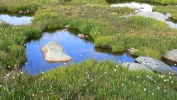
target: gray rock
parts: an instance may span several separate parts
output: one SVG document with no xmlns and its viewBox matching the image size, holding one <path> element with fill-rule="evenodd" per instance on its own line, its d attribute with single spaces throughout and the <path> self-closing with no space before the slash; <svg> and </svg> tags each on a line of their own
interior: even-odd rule
<svg viewBox="0 0 177 100">
<path fill-rule="evenodd" d="M 129 54 L 133 55 L 134 53 L 138 51 L 138 49 L 132 48 L 131 48 L 127 50 Z"/>
<path fill-rule="evenodd" d="M 20 12 L 19 10 L 19 14 L 22 14 L 23 13 L 22 9 Z"/>
<path fill-rule="evenodd" d="M 84 34 L 78 34 L 79 39 L 80 38 L 84 38 L 85 37 Z"/>
<path fill-rule="evenodd" d="M 26 13 L 30 13 L 30 11 L 28 10 L 26 10 Z"/>
<path fill-rule="evenodd" d="M 64 48 L 63 50 L 62 46 L 57 43 L 52 41 L 53 42 L 50 42 L 45 45 L 41 48 L 42 53 L 43 52 L 45 60 L 49 62 L 64 62 L 72 60 L 72 58 L 66 54 L 64 52 Z"/>
<path fill-rule="evenodd" d="M 144 9 L 144 7 L 140 7 L 140 9 Z"/>
<path fill-rule="evenodd" d="M 164 21 L 169 18 L 167 16 L 162 14 L 162 13 L 157 12 L 145 11 L 141 11 L 143 12 L 139 12 L 135 15 L 142 16 L 155 19 L 159 21 Z"/>
<path fill-rule="evenodd" d="M 164 56 L 164 58 L 165 58 L 172 61 L 177 62 L 177 49 L 173 49 L 175 50 L 168 51 Z"/>
<path fill-rule="evenodd" d="M 161 61 L 157 60 L 153 58 L 145 57 L 139 57 L 134 60 L 136 61 L 141 64 L 142 64 L 148 68 L 152 70 L 157 72 L 168 73 L 173 73 L 177 75 L 177 73 L 169 66 Z"/>
<path fill-rule="evenodd" d="M 166 15 L 169 19 L 171 16 L 172 18 L 171 13 L 168 13 Z"/>
<path fill-rule="evenodd" d="M 123 65 L 121 66 L 128 69 L 129 71 L 140 70 L 153 71 L 149 69 L 145 66 L 141 64 L 136 63 L 132 63 L 126 62 L 121 64 L 121 65 Z"/>
</svg>

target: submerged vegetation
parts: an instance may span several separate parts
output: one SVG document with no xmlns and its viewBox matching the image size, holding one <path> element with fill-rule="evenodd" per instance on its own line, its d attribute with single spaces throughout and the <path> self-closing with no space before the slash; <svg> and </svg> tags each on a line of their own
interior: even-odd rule
<svg viewBox="0 0 177 100">
<path fill-rule="evenodd" d="M 31 99 L 35 100 L 40 98 L 45 100 L 48 99 L 60 99 L 70 99 L 74 100 L 79 99 L 79 100 L 86 99 L 91 99 L 102 100 L 109 99 L 113 100 L 122 99 L 120 100 L 127 99 L 132 99 L 155 100 L 175 100 L 177 96 L 176 92 L 177 86 L 176 88 L 177 83 L 173 74 L 154 74 L 153 72 L 139 71 L 134 71 L 130 72 L 118 65 L 110 61 L 100 61 L 98 62 L 94 60 L 88 60 L 77 64 L 73 63 L 73 64 L 52 70 L 46 73 L 42 73 L 37 76 L 29 76 L 22 72 L 16 73 L 12 72 L 7 74 L 1 73 L 0 74 L 2 76 L 2 80 L 0 84 L 0 99 L 4 99 L 8 100 L 11 99 L 16 100 L 27 99 Z"/>
<path fill-rule="evenodd" d="M 159 59 L 164 55 L 166 51 L 177 48 L 176 37 L 177 39 L 177 29 L 170 28 L 166 23 L 154 20 L 156 19 L 147 18 L 140 16 L 133 16 L 129 18 L 123 16 L 134 13 L 134 9 L 126 8 L 112 8 L 107 4 L 106 0 L 31 0 L 0 0 L 0 11 L 4 11 L 8 12 L 17 13 L 22 10 L 23 11 L 29 10 L 30 13 L 34 13 L 34 18 L 30 25 L 15 26 L 4 23 L 0 25 L 0 88 L 0 99 L 38 99 L 39 97 L 43 99 L 101 99 L 99 100 L 108 99 L 146 99 L 150 100 L 165 99 L 176 99 L 176 89 L 177 91 L 175 76 L 171 74 L 154 74 L 153 72 L 137 71 L 130 72 L 118 65 L 110 61 L 103 61 L 99 62 L 94 60 L 89 60 L 76 64 L 67 65 L 60 68 L 43 73 L 37 76 L 29 76 L 22 72 L 13 72 L 15 71 L 8 72 L 4 69 L 16 69 L 26 62 L 25 47 L 25 43 L 29 40 L 33 38 L 41 37 L 43 31 L 50 29 L 58 29 L 65 28 L 66 24 L 71 28 L 80 30 L 84 34 L 89 34 L 94 40 L 95 47 L 100 47 L 109 46 L 113 52 L 121 52 L 133 47 L 139 50 L 134 54 L 139 55 L 153 57 Z M 165 10 L 159 6 L 153 10 L 159 11 L 165 14 L 168 12 L 172 13 L 172 17 L 176 20 L 176 15 L 175 6 L 167 6 Z M 154 0 L 157 2 L 166 2 L 167 0 Z M 177 2 L 173 0 L 173 4 Z"/>
</svg>

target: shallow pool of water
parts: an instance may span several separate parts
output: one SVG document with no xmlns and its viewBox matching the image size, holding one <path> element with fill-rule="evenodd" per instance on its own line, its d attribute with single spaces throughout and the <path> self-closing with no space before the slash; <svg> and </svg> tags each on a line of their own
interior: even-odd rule
<svg viewBox="0 0 177 100">
<path fill-rule="evenodd" d="M 118 62 L 134 62 L 134 58 L 125 53 L 113 54 L 107 52 L 109 51 L 103 51 L 99 49 L 94 50 L 94 45 L 92 42 L 79 38 L 74 34 L 73 34 L 69 31 L 57 30 L 59 31 L 49 32 L 44 32 L 42 37 L 40 39 L 36 40 L 32 40 L 26 44 L 27 63 L 21 67 L 24 69 L 22 70 L 28 71 L 26 72 L 33 75 L 35 74 L 39 74 L 40 72 L 49 70 L 54 68 L 59 67 L 62 65 L 68 64 L 72 62 L 80 62 L 86 59 L 93 58 L 97 60 L 106 60 L 104 59 L 112 60 Z M 62 62 L 52 63 L 46 62 L 40 49 L 41 47 L 51 41 L 54 41 L 60 44 L 64 49 L 65 53 L 71 56 L 72 57 L 72 61 L 68 62 Z"/>
<path fill-rule="evenodd" d="M 16 14 L 0 14 L 0 19 L 11 25 L 23 25 L 30 24 L 32 19 L 34 18 L 30 15 L 26 15 Z"/>
</svg>

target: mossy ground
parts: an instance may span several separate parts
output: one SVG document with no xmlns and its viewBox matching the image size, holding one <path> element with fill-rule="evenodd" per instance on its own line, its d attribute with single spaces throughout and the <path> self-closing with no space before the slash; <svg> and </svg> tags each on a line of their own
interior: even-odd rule
<svg viewBox="0 0 177 100">
<path fill-rule="evenodd" d="M 139 49 L 139 52 L 136 52 L 137 55 L 150 56 L 159 59 L 164 55 L 166 51 L 177 48 L 176 38 L 177 36 L 177 29 L 169 28 L 167 24 L 156 20 L 139 16 L 135 16 L 128 18 L 124 18 L 123 16 L 134 12 L 134 9 L 124 8 L 112 8 L 107 4 L 105 0 L 38 0 L 6 0 L 4 1 L 0 1 L 0 11 L 6 11 L 16 13 L 22 10 L 30 10 L 30 12 L 35 14 L 32 22 L 30 25 L 22 26 L 13 26 L 6 24 L 0 25 L 0 61 L 1 66 L 0 75 L 0 99 L 38 99 L 39 97 L 43 99 L 79 99 L 77 98 L 86 99 L 101 99 L 99 100 L 108 99 L 149 99 L 153 100 L 170 99 L 174 99 L 177 97 L 176 92 L 176 81 L 174 76 L 172 75 L 155 74 L 150 72 L 141 72 L 143 71 L 129 72 L 123 68 L 110 61 L 106 61 L 98 62 L 94 60 L 88 60 L 78 64 L 73 64 L 47 72 L 38 76 L 30 76 L 23 73 L 13 72 L 6 72 L 5 68 L 12 69 L 18 67 L 25 63 L 25 46 L 26 41 L 32 38 L 39 37 L 42 35 L 42 31 L 50 29 L 57 29 L 64 28 L 67 24 L 71 28 L 77 28 L 84 34 L 89 34 L 94 40 L 95 47 L 101 47 L 107 45 L 111 47 L 113 52 L 120 52 L 133 47 Z"/>
</svg>

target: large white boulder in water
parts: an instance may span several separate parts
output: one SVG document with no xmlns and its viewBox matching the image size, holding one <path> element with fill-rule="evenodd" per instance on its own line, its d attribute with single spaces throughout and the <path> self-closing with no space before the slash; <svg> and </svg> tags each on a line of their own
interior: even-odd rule
<svg viewBox="0 0 177 100">
<path fill-rule="evenodd" d="M 161 61 L 157 60 L 153 58 L 145 57 L 139 56 L 141 57 L 139 57 L 134 60 L 141 64 L 152 70 L 157 72 L 168 73 L 174 73 L 176 76 L 177 74 L 170 66 L 166 64 Z"/>
<path fill-rule="evenodd" d="M 49 62 L 66 62 L 72 60 L 72 58 L 66 54 L 65 55 L 64 50 L 62 46 L 57 43 L 52 41 L 53 42 L 50 42 L 45 45 L 41 48 L 42 53 L 43 52 L 45 60 Z"/>
</svg>

